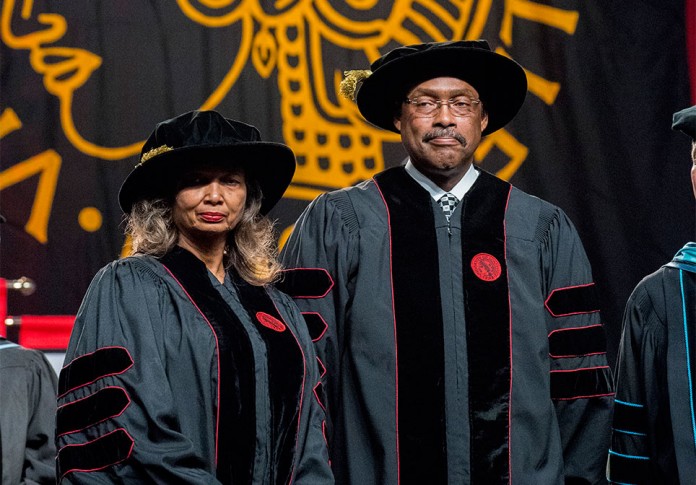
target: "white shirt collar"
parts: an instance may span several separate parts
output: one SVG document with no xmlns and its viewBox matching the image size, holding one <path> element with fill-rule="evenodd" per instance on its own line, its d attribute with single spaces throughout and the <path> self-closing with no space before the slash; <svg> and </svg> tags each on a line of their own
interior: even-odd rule
<svg viewBox="0 0 696 485">
<path fill-rule="evenodd" d="M 432 198 L 437 202 L 446 192 L 426 176 L 417 170 L 409 158 L 405 166 L 405 170 L 416 182 L 429 192 Z M 462 178 L 450 192 L 454 195 L 461 201 L 477 179 L 479 173 L 472 164 Z"/>
</svg>

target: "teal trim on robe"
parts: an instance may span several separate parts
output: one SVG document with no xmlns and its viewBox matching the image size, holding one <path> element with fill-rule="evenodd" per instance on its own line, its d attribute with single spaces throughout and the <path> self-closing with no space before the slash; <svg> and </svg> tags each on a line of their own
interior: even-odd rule
<svg viewBox="0 0 696 485">
<path fill-rule="evenodd" d="M 696 437 L 694 413 L 694 379 L 696 372 L 696 243 L 690 242 L 679 251 L 672 261 L 644 279 L 636 286 L 627 303 L 623 321 L 623 331 L 616 372 L 617 404 L 615 412 L 608 475 L 610 481 L 638 484 L 673 483 L 693 483 L 696 472 Z M 649 459 L 638 467 L 631 456 L 644 456 Z"/>
<path fill-rule="evenodd" d="M 693 242 L 689 242 L 681 249 L 676 254 L 671 263 L 668 263 L 669 266 L 677 267 L 685 271 L 696 272 L 696 243 Z"/>
</svg>

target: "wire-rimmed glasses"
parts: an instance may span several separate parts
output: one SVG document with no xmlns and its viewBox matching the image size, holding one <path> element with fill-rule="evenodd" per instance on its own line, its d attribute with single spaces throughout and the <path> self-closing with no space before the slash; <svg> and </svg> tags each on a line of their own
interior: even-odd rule
<svg viewBox="0 0 696 485">
<path fill-rule="evenodd" d="M 434 117 L 443 105 L 447 105 L 452 115 L 459 117 L 469 116 L 475 113 L 477 105 L 481 104 L 481 100 L 477 99 L 462 95 L 445 100 L 435 98 L 428 96 L 420 96 L 413 98 L 405 98 L 404 103 L 409 104 L 417 115 L 424 117 Z"/>
</svg>

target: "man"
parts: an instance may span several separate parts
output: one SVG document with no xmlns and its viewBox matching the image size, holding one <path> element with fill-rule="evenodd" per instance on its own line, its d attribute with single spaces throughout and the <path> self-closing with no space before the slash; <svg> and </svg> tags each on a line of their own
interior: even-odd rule
<svg viewBox="0 0 696 485">
<path fill-rule="evenodd" d="M 318 395 L 325 395 L 328 418 L 326 433 L 337 483 L 372 484 L 510 484 L 596 483 L 603 480 L 613 386 L 605 355 L 605 342 L 589 265 L 576 232 L 562 211 L 473 166 L 474 152 L 483 137 L 510 122 L 524 101 L 527 85 L 523 69 L 516 62 L 490 51 L 486 41 L 458 41 L 407 46 L 395 49 L 373 63 L 357 94 L 357 104 L 365 119 L 378 126 L 399 133 L 410 158 L 405 167 L 392 168 L 359 185 L 319 196 L 300 217 L 282 255 L 287 270 L 284 289 L 297 298 L 315 340 L 325 373 Z"/>
<path fill-rule="evenodd" d="M 676 254 L 673 260 L 641 281 L 630 296 L 624 313 L 623 332 L 616 373 L 617 386 L 611 447 L 609 451 L 608 477 L 612 482 L 638 484 L 692 484 L 696 479 L 696 420 L 695 416 L 696 352 L 696 243 L 690 242 Z M 696 197 L 696 105 L 674 114 L 673 129 L 681 131 L 693 138 L 691 177 L 694 193 Z"/>
<path fill-rule="evenodd" d="M 6 339 L 0 334 L 0 484 L 46 484 L 55 483 L 55 460 L 54 425 L 56 409 L 57 376 L 43 353 L 39 351 L 24 348 Z M 0 214 L 0 223 L 5 222 L 5 218 Z"/>
</svg>

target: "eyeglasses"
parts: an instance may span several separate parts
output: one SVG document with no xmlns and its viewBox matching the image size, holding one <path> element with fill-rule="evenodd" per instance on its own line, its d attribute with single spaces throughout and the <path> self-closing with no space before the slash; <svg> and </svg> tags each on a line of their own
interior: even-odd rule
<svg viewBox="0 0 696 485">
<path fill-rule="evenodd" d="M 459 117 L 463 117 L 471 115 L 475 113 L 476 107 L 482 101 L 462 95 L 447 100 L 443 100 L 425 96 L 421 96 L 414 98 L 405 98 L 404 103 L 411 105 L 415 113 L 423 117 L 433 117 L 436 113 L 443 105 L 447 105 L 452 115 Z"/>
</svg>

